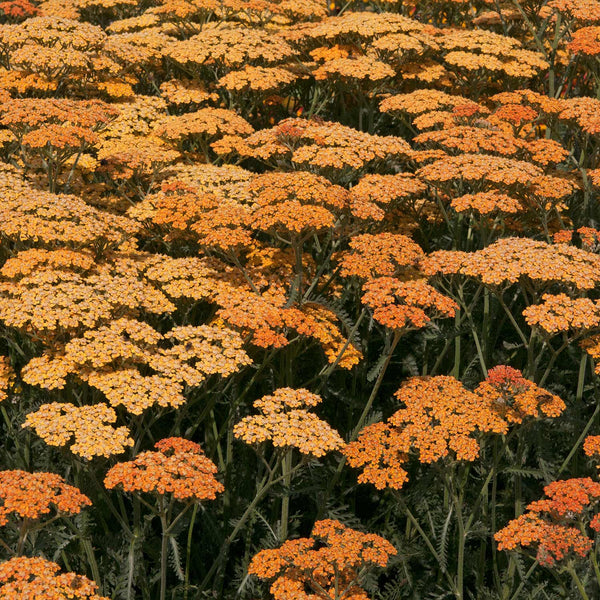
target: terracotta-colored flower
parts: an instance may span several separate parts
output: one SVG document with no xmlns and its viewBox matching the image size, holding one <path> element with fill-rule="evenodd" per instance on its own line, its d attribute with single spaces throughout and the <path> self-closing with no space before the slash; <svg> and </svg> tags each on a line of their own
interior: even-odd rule
<svg viewBox="0 0 600 600">
<path fill-rule="evenodd" d="M 523 313 L 527 322 L 530 326 L 536 326 L 550 334 L 573 331 L 577 333 L 600 326 L 600 307 L 599 303 L 588 298 L 572 298 L 564 294 L 544 294 L 542 298 L 543 302 L 526 308 Z"/>
<path fill-rule="evenodd" d="M 358 481 L 373 484 L 380 489 L 387 487 L 398 489 L 409 479 L 404 466 L 411 455 L 415 455 L 421 463 L 428 464 L 450 456 L 456 460 L 474 461 L 479 455 L 478 436 L 483 433 L 505 433 L 509 425 L 497 412 L 490 401 L 483 401 L 479 395 L 468 390 L 456 379 L 446 376 L 410 378 L 394 395 L 404 406 L 390 417 L 385 423 L 375 423 L 364 428 L 359 434 L 357 441 L 349 443 L 343 451 L 350 465 L 363 469 Z"/>
<path fill-rule="evenodd" d="M 79 514 L 82 508 L 91 505 L 91 501 L 76 488 L 65 483 L 62 477 L 53 473 L 36 472 L 32 473 L 19 470 L 0 471 L 0 525 L 6 525 L 11 517 L 17 517 L 22 519 L 37 520 L 53 512 L 62 515 L 70 515 Z"/>
<path fill-rule="evenodd" d="M 340 275 L 344 277 L 355 276 L 366 279 L 382 276 L 392 277 L 398 275 L 400 271 L 416 267 L 424 254 L 420 247 L 413 241 L 405 235 L 388 233 L 378 234 L 361 234 L 351 238 L 349 244 L 351 249 L 341 254 L 339 261 L 341 266 Z"/>
<path fill-rule="evenodd" d="M 107 597 L 96 595 L 97 584 L 84 576 L 73 573 L 59 573 L 60 569 L 59 565 L 40 557 L 16 557 L 0 564 L 0 597 L 6 600 L 22 600 L 26 599 L 45 600 L 60 600 L 64 599 L 77 600 L 109 600 Z"/>
<path fill-rule="evenodd" d="M 205 456 L 199 444 L 180 438 L 165 438 L 155 444 L 157 451 L 146 451 L 139 454 L 134 460 L 117 464 L 108 471 L 103 484 L 109 489 L 118 488 L 130 493 L 146 493 L 158 495 L 172 494 L 175 500 L 199 502 L 198 501 L 215 499 L 216 495 L 223 491 L 224 487 L 215 477 L 217 468 L 212 461 Z"/>
<path fill-rule="evenodd" d="M 566 407 L 564 401 L 559 397 L 541 388 L 531 381 L 523 377 L 520 371 L 511 367 L 500 365 L 489 370 L 486 379 L 475 389 L 475 393 L 479 395 L 504 419 L 511 423 L 521 423 L 526 417 L 537 418 L 544 416 L 554 418 L 560 416 Z"/>
<path fill-rule="evenodd" d="M 419 328 L 426 326 L 433 318 L 446 318 L 454 316 L 457 306 L 452 299 L 440 293 L 423 279 L 404 281 L 391 277 L 380 277 L 367 281 L 363 286 L 362 303 L 372 309 L 374 319 L 384 326 L 392 329 Z"/>
<path fill-rule="evenodd" d="M 382 537 L 374 534 L 367 534 L 348 528 L 338 521 L 328 519 L 315 522 L 311 537 L 286 541 L 280 548 L 263 550 L 253 557 L 248 569 L 249 573 L 272 582 L 270 589 L 271 593 L 276 600 L 284 600 L 292 597 L 298 600 L 331 600 L 342 597 L 363 600 L 367 597 L 361 586 L 366 571 L 375 567 L 385 567 L 390 557 L 397 553 L 396 549 Z"/>
<path fill-rule="evenodd" d="M 600 499 L 600 484 L 587 478 L 554 481 L 544 488 L 547 498 L 530 503 L 527 508 L 527 512 L 512 521 L 495 535 L 499 550 L 512 550 L 526 548 L 532 546 L 537 548 L 537 561 L 549 567 L 573 555 L 585 557 L 594 544 L 585 531 L 586 524 L 596 530 L 600 529 L 600 522 L 589 514 L 592 508 L 597 509 Z"/>
</svg>

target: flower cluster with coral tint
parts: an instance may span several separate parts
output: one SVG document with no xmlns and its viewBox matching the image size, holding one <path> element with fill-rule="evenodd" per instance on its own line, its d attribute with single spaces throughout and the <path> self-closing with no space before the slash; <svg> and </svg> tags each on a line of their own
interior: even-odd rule
<svg viewBox="0 0 600 600">
<path fill-rule="evenodd" d="M 391 557 L 398 553 L 393 545 L 383 538 L 374 534 L 363 533 L 350 528 L 335 520 L 327 519 L 315 523 L 310 537 L 286 541 L 280 548 L 263 550 L 254 556 L 247 571 L 262 579 L 271 580 L 270 592 L 276 600 L 284 600 L 292 597 L 298 600 L 348 598 L 366 598 L 365 592 L 361 588 L 361 580 L 366 570 L 375 567 L 385 567 Z"/>
<path fill-rule="evenodd" d="M 181 501 L 198 501 L 215 499 L 217 494 L 223 491 L 224 487 L 215 477 L 217 466 L 205 456 L 199 444 L 180 438 L 175 437 L 162 439 L 155 444 L 156 451 L 141 452 L 134 460 L 115 464 L 108 472 L 104 480 L 105 487 L 109 489 L 118 488 L 129 493 L 146 493 L 158 495 L 172 494 L 174 499 Z"/>
</svg>

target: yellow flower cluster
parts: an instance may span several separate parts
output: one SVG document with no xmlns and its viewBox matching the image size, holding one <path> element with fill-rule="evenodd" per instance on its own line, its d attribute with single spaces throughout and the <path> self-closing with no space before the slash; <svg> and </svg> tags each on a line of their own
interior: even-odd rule
<svg viewBox="0 0 600 600">
<path fill-rule="evenodd" d="M 103 392 L 111 406 L 123 405 L 131 414 L 140 414 L 152 405 L 177 407 L 184 403 L 183 386 L 197 387 L 211 375 L 228 376 L 252 362 L 242 348 L 243 341 L 238 334 L 228 329 L 208 326 L 179 326 L 162 335 L 145 323 L 123 318 L 111 322 L 108 326 L 86 331 L 83 337 L 73 339 L 65 345 L 63 353 L 58 356 L 45 355 L 31 360 L 22 370 L 22 378 L 28 383 L 49 389 L 64 388 L 67 375 L 73 375 Z M 150 368 L 155 374 L 142 375 L 143 368 Z M 166 341 L 169 347 L 162 347 Z"/>
<path fill-rule="evenodd" d="M 133 446 L 134 442 L 125 426 L 113 427 L 118 417 L 111 407 L 101 403 L 90 406 L 78 406 L 68 403 L 55 403 L 44 404 L 37 410 L 28 414 L 22 427 L 32 428 L 49 446 L 67 447 L 74 454 L 88 460 L 100 456 L 108 457 L 124 453 L 126 448 Z"/>
<path fill-rule="evenodd" d="M 273 393 L 255 401 L 253 406 L 263 414 L 244 417 L 234 428 L 234 435 L 248 444 L 259 444 L 266 441 L 271 441 L 275 447 L 298 448 L 302 454 L 314 457 L 320 457 L 331 451 L 341 449 L 344 445 L 342 438 L 329 425 L 307 410 L 319 404 L 322 400 L 319 396 L 303 389 L 280 388 Z"/>
</svg>

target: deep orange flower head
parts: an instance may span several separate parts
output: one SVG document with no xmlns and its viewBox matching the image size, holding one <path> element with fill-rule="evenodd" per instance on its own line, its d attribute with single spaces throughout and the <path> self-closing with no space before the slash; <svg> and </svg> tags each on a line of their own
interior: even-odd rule
<svg viewBox="0 0 600 600">
<path fill-rule="evenodd" d="M 487 378 L 475 389 L 475 393 L 479 395 L 496 410 L 499 415 L 510 423 L 521 423 L 527 417 L 538 418 L 542 416 L 551 417 L 559 417 L 566 407 L 564 401 L 559 397 L 541 388 L 531 381 L 524 378 L 519 370 L 503 365 L 499 365 L 489 370 Z"/>
<path fill-rule="evenodd" d="M 74 573 L 59 573 L 60 569 L 59 565 L 40 557 L 16 557 L 0 564 L 0 597 L 4 600 L 23 600 L 27 599 L 44 600 L 108 600 L 110 599 L 96 595 L 97 584 L 85 577 Z"/>
<path fill-rule="evenodd" d="M 454 316 L 457 306 L 452 299 L 440 293 L 423 279 L 404 281 L 391 277 L 380 277 L 367 281 L 363 286 L 362 303 L 372 309 L 374 319 L 384 326 L 392 329 L 421 328 L 425 326 L 434 318 L 445 318 Z"/>
<path fill-rule="evenodd" d="M 361 578 L 367 569 L 375 567 L 385 567 L 390 557 L 398 552 L 386 539 L 374 534 L 367 534 L 348 528 L 338 521 L 328 519 L 315 522 L 311 537 L 285 541 L 280 548 L 263 550 L 254 556 L 247 571 L 263 579 L 272 580 L 271 591 L 275 600 L 284 600 L 292 597 L 296 600 L 332 600 L 340 597 L 358 599 L 362 600 L 367 598 L 361 587 Z"/>
<path fill-rule="evenodd" d="M 402 234 L 381 233 L 377 234 L 361 234 L 349 239 L 350 250 L 341 254 L 340 259 L 341 268 L 340 275 L 344 277 L 355 276 L 366 279 L 381 276 L 387 276 L 392 277 L 398 275 L 401 270 L 417 266 L 419 261 L 424 255 L 423 251 L 413 240 Z"/>
<path fill-rule="evenodd" d="M 0 471 L 0 525 L 6 525 L 10 517 L 14 516 L 23 519 L 36 520 L 54 511 L 58 514 L 74 515 L 79 513 L 83 507 L 91 505 L 91 501 L 76 488 L 65 483 L 61 476 L 53 473 L 37 472 L 31 473 L 19 470 Z"/>
<path fill-rule="evenodd" d="M 249 183 L 249 191 L 255 204 L 249 217 L 250 226 L 259 231 L 292 233 L 298 235 L 330 228 L 335 225 L 339 215 L 349 207 L 349 194 L 344 188 L 332 184 L 325 178 L 303 171 L 289 173 L 275 172 L 257 176 Z"/>
<path fill-rule="evenodd" d="M 589 457 L 596 458 L 600 457 L 600 435 L 590 435 L 585 438 L 583 446 L 584 451 L 585 455 Z"/>
<path fill-rule="evenodd" d="M 530 326 L 536 326 L 548 333 L 553 334 L 571 331 L 577 332 L 598 327 L 600 323 L 600 302 L 585 298 L 572 298 L 564 294 L 544 294 L 542 298 L 543 302 L 526 308 L 523 313 L 527 322 Z"/>
<path fill-rule="evenodd" d="M 592 547 L 593 543 L 591 539 L 581 533 L 579 529 L 558 523 L 550 523 L 536 514 L 525 513 L 509 523 L 506 527 L 496 533 L 494 537 L 498 543 L 498 550 L 512 550 L 524 548 L 531 546 L 537 547 L 537 561 L 546 566 L 551 566 L 571 555 L 585 557 Z"/>
<path fill-rule="evenodd" d="M 527 507 L 527 512 L 510 522 L 506 527 L 495 534 L 499 550 L 512 550 L 537 545 L 537 558 L 542 565 L 551 566 L 557 562 L 574 555 L 583 557 L 592 549 L 593 541 L 587 535 L 585 531 L 586 524 L 597 531 L 600 529 L 598 514 L 590 517 L 590 511 L 597 508 L 600 501 L 600 483 L 593 481 L 589 478 L 577 478 L 565 480 L 555 481 L 544 487 L 546 498 L 530 503 Z"/>
<path fill-rule="evenodd" d="M 117 464 L 108 471 L 103 484 L 109 489 L 118 488 L 131 493 L 146 493 L 161 495 L 172 493 L 175 499 L 195 502 L 215 499 L 216 495 L 224 490 L 223 486 L 215 477 L 217 466 L 204 455 L 199 444 L 180 438 L 167 438 L 155 443 L 156 451 L 146 451 L 139 454 L 134 460 Z"/>
<path fill-rule="evenodd" d="M 449 456 L 459 460 L 473 461 L 479 456 L 478 436 L 483 433 L 506 433 L 509 425 L 494 409 L 491 403 L 483 401 L 479 395 L 467 389 L 453 377 L 438 376 L 434 377 L 414 377 L 405 382 L 394 396 L 405 405 L 384 423 L 375 423 L 364 428 L 359 434 L 357 441 L 349 443 L 343 451 L 351 466 L 363 469 L 358 481 L 372 483 L 379 489 L 386 487 L 400 489 L 408 478 L 404 465 L 411 455 L 416 455 L 420 463 L 429 464 Z"/>
</svg>

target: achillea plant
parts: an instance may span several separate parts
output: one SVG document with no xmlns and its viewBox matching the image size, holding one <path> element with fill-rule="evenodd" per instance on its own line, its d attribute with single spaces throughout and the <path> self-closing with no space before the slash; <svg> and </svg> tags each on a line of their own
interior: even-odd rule
<svg viewBox="0 0 600 600">
<path fill-rule="evenodd" d="M 562 399 L 523 377 L 520 371 L 511 367 L 500 365 L 489 370 L 487 377 L 474 391 L 493 406 L 497 413 L 508 422 L 519 424 L 526 418 L 539 418 L 543 416 L 554 418 L 559 417 L 567 406 Z"/>
<path fill-rule="evenodd" d="M 515 284 L 523 278 L 527 278 L 540 289 L 555 283 L 577 290 L 590 290 L 596 285 L 598 256 L 566 244 L 550 244 L 525 238 L 504 238 L 479 251 L 471 253 L 456 253 L 449 251 L 441 251 L 433 253 L 423 261 L 424 272 L 430 275 L 437 273 L 458 273 L 479 279 L 487 286 L 504 287 Z"/>
<path fill-rule="evenodd" d="M 350 466 L 364 468 L 358 480 L 363 483 L 369 482 L 381 489 L 387 486 L 399 489 L 408 478 L 403 465 L 413 453 L 421 463 L 428 464 L 448 457 L 458 461 L 473 461 L 479 456 L 479 445 L 477 435 L 483 433 L 506 433 L 508 424 L 494 409 L 491 402 L 483 402 L 477 394 L 469 391 L 459 382 L 452 377 L 439 376 L 427 378 L 411 378 L 394 395 L 406 406 L 393 414 L 385 424 L 379 423 L 367 426 L 360 432 L 358 440 L 347 445 L 344 451 Z"/>
<path fill-rule="evenodd" d="M 16 146 L 26 169 L 30 171 L 41 170 L 46 174 L 49 192 L 59 191 L 62 185 L 68 188 L 72 175 L 62 178 L 69 158 L 80 156 L 100 140 L 97 132 L 107 124 L 117 114 L 113 107 L 97 100 L 77 101 L 62 99 L 34 99 L 24 98 L 11 100 L 3 105 L 0 111 L 0 123 L 14 135 Z"/>
<path fill-rule="evenodd" d="M 391 162 L 405 160 L 410 154 L 410 146 L 400 137 L 371 135 L 333 122 L 324 122 L 320 120 L 294 119 L 285 119 L 272 128 L 259 131 L 245 138 L 237 136 L 225 137 L 221 140 L 212 144 L 213 149 L 220 155 L 238 155 L 244 158 L 254 158 L 274 166 L 285 166 L 303 169 L 325 176 L 335 183 L 345 183 L 354 180 L 369 167 L 376 170 L 383 169 Z"/>
<path fill-rule="evenodd" d="M 60 600 L 64 599 L 79 600 L 108 600 L 108 598 L 97 594 L 98 585 L 84 576 L 73 573 L 61 573 L 59 565 L 40 557 L 27 558 L 23 557 L 16 557 L 0 564 L 0 595 L 7 600 L 13 600 L 29 598 L 36 598 L 36 600 Z"/>
<path fill-rule="evenodd" d="M 424 255 L 422 249 L 408 237 L 402 234 L 382 233 L 380 234 L 362 234 L 351 238 L 349 244 L 351 249 L 341 254 L 340 259 L 341 270 L 340 275 L 344 277 L 354 276 L 364 279 L 369 279 L 384 276 L 391 277 L 399 275 L 403 271 L 418 268 L 419 261 Z"/>
<path fill-rule="evenodd" d="M 192 505 L 207 500 L 213 500 L 225 487 L 214 477 L 218 469 L 211 460 L 206 457 L 198 444 L 182 438 L 175 437 L 162 439 L 155 444 L 156 451 L 141 452 L 134 460 L 117 464 L 109 470 L 104 480 L 104 485 L 109 489 L 117 488 L 124 492 L 139 495 L 149 494 L 156 501 L 153 505 L 144 500 L 144 504 L 160 519 L 162 533 L 160 575 L 160 599 L 164 600 L 166 596 L 168 560 L 167 550 L 170 537 L 173 535 L 173 528 Z M 173 517 L 174 505 L 181 502 L 186 505 Z"/>
<path fill-rule="evenodd" d="M 247 416 L 234 427 L 234 435 L 248 444 L 259 444 L 265 441 L 271 441 L 275 447 L 299 449 L 302 454 L 317 458 L 333 450 L 339 450 L 344 446 L 344 442 L 335 430 L 308 410 L 323 401 L 320 397 L 303 389 L 280 388 L 273 393 L 254 402 L 254 407 L 260 410 L 262 415 Z"/>
<path fill-rule="evenodd" d="M 99 403 L 89 406 L 76 406 L 70 403 L 54 403 L 42 404 L 39 409 L 27 415 L 23 427 L 31 428 L 49 445 L 59 447 L 66 447 L 75 455 L 88 460 L 101 456 L 107 458 L 111 456 L 121 454 L 129 447 L 134 446 L 134 440 L 130 437 L 128 428 L 124 426 L 115 427 L 113 424 L 117 421 L 117 416 L 114 410 L 105 404 Z"/>
<path fill-rule="evenodd" d="M 91 505 L 90 499 L 73 486 L 66 484 L 61 476 L 53 473 L 36 472 L 32 473 L 19 470 L 0 471 L 0 527 L 11 525 L 17 531 L 17 538 L 15 552 L 19 556 L 23 551 L 29 534 L 45 527 L 60 517 L 79 514 L 82 508 Z"/>
<path fill-rule="evenodd" d="M 248 569 L 249 573 L 271 582 L 270 591 L 275 600 L 282 600 L 292 597 L 302 600 L 316 599 L 329 600 L 341 600 L 345 598 L 366 599 L 366 592 L 360 587 L 368 570 L 378 567 L 385 567 L 389 560 L 398 551 L 386 539 L 374 534 L 365 534 L 347 527 L 338 521 L 327 519 L 315 523 L 310 537 L 287 541 L 280 548 L 263 550 L 253 557 Z"/>
<path fill-rule="evenodd" d="M 392 277 L 380 277 L 368 280 L 363 286 L 362 303 L 373 310 L 373 318 L 383 326 L 395 330 L 402 330 L 425 327 L 434 318 L 446 318 L 454 316 L 457 306 L 454 300 L 440 293 L 423 279 L 403 281 Z"/>
<path fill-rule="evenodd" d="M 65 386 L 67 376 L 73 375 L 101 391 L 112 406 L 123 405 L 130 414 L 138 415 L 153 405 L 176 408 L 185 402 L 184 385 L 190 388 L 200 386 L 209 376 L 218 374 L 226 377 L 252 362 L 242 348 L 243 341 L 238 334 L 225 328 L 205 326 L 187 326 L 177 327 L 162 335 L 145 323 L 127 319 L 118 319 L 103 327 L 86 331 L 83 337 L 71 339 L 65 346 L 63 352 L 32 359 L 21 371 L 24 382 L 50 389 L 60 389 Z M 150 369 L 151 374 L 141 374 Z"/>
<path fill-rule="evenodd" d="M 593 540 L 588 536 L 587 528 L 597 531 L 600 527 L 598 515 L 594 513 L 600 499 L 600 484 L 587 477 L 555 481 L 543 488 L 547 498 L 530 503 L 525 513 L 512 521 L 495 535 L 499 550 L 514 550 L 525 552 L 530 548 L 536 551 L 536 559 L 540 564 L 550 567 L 564 565 L 581 591 L 583 586 L 570 560 L 574 557 L 586 557 L 592 548 Z"/>
</svg>

